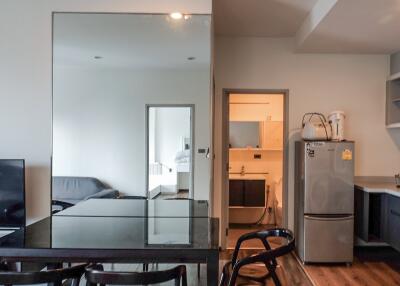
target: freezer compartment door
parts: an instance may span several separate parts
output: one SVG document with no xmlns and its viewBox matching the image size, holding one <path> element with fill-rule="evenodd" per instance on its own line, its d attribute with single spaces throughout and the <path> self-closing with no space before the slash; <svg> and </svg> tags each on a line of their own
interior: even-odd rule
<svg viewBox="0 0 400 286">
<path fill-rule="evenodd" d="M 305 151 L 304 182 L 304 214 L 341 214 L 346 215 L 354 213 L 354 143 L 316 142 L 309 142 L 304 145 Z"/>
<path fill-rule="evenodd" d="M 308 216 L 304 216 L 304 262 L 319 262 L 328 263 L 351 262 L 353 261 L 353 234 L 354 216 L 338 217 Z"/>
</svg>

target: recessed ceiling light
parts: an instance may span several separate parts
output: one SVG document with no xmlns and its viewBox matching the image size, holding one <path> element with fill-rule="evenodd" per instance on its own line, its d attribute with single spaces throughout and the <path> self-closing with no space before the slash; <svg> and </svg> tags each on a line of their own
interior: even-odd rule
<svg viewBox="0 0 400 286">
<path fill-rule="evenodd" d="M 179 12 L 172 12 L 174 13 L 170 13 L 170 17 L 173 19 L 178 20 L 183 18 L 183 14 Z"/>
<path fill-rule="evenodd" d="M 104 57 L 100 56 L 94 56 L 94 59 L 102 59 Z"/>
<path fill-rule="evenodd" d="M 189 57 L 186 59 L 191 61 L 197 59 L 195 57 L 191 56 L 192 57 Z"/>
</svg>

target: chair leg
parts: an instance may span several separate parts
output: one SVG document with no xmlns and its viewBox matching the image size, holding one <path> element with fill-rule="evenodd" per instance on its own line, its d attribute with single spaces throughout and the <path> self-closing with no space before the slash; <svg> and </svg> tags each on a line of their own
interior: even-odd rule
<svg viewBox="0 0 400 286">
<path fill-rule="evenodd" d="M 229 280 L 228 286 L 235 286 L 236 284 L 236 280 L 239 273 L 240 268 L 235 265 L 232 270 L 232 272 L 231 276 Z"/>
<path fill-rule="evenodd" d="M 181 277 L 182 282 L 182 286 L 187 286 L 187 275 L 186 271 L 184 272 L 183 273 Z"/>
<path fill-rule="evenodd" d="M 143 272 L 148 272 L 149 266 L 149 264 L 145 263 L 143 263 Z"/>
<path fill-rule="evenodd" d="M 265 266 L 266 266 L 268 270 L 270 275 L 271 275 L 272 279 L 273 280 L 275 285 L 277 286 L 281 286 L 281 283 L 277 275 L 275 270 L 276 268 L 273 261 L 272 261 L 270 265 L 270 263 L 266 263 Z"/>
<path fill-rule="evenodd" d="M 281 283 L 275 271 L 274 270 L 271 274 L 271 276 L 276 286 L 281 286 Z"/>
<path fill-rule="evenodd" d="M 201 272 L 200 274 L 201 268 L 201 266 L 199 262 L 197 265 L 197 276 L 199 280 L 200 278 L 200 276 Z"/>
<path fill-rule="evenodd" d="M 227 275 L 225 269 L 225 267 L 222 271 L 220 281 L 219 286 L 226 286 L 227 279 Z"/>
</svg>

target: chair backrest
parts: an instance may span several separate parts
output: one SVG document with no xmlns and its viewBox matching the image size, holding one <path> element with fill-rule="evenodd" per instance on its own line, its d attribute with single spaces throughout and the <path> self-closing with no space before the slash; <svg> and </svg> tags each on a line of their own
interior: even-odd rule
<svg viewBox="0 0 400 286">
<path fill-rule="evenodd" d="M 58 269 L 36 272 L 10 272 L 8 271 L 4 272 L 0 271 L 0 285 L 29 285 L 36 284 L 53 283 L 56 285 L 61 285 L 62 281 L 68 279 L 72 280 L 71 286 L 78 286 L 81 277 L 84 273 L 87 265 L 85 264 L 68 268 Z"/>
<path fill-rule="evenodd" d="M 293 234 L 290 230 L 282 228 L 277 228 L 250 233 L 248 233 L 243 235 L 239 238 L 233 254 L 231 263 L 234 265 L 236 264 L 239 250 L 242 242 L 249 239 L 259 239 L 263 244 L 266 250 L 267 251 L 263 253 L 265 258 L 270 257 L 273 259 L 280 256 L 284 255 L 294 250 L 295 244 L 295 239 Z M 286 243 L 276 248 L 272 249 L 269 244 L 267 239 L 273 237 L 282 238 L 286 239 Z"/>
<path fill-rule="evenodd" d="M 85 276 L 87 281 L 87 285 L 93 286 L 98 284 L 113 285 L 149 285 L 161 283 L 173 280 L 175 280 L 175 286 L 187 286 L 187 281 L 186 268 L 183 264 L 176 267 L 171 269 L 161 271 L 141 272 L 113 272 L 103 271 L 101 266 L 97 267 L 95 266 L 91 268 L 87 269 Z"/>
<path fill-rule="evenodd" d="M 53 176 L 52 181 L 53 199 L 58 200 L 68 199 L 71 200 L 81 200 L 88 196 L 98 193 L 102 190 L 107 188 L 101 181 L 96 178 L 88 177 L 80 177 L 58 176 Z"/>
</svg>

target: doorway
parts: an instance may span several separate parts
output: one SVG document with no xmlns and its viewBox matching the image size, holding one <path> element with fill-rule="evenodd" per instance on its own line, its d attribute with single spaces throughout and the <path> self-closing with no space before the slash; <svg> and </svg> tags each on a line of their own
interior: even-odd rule
<svg viewBox="0 0 400 286">
<path fill-rule="evenodd" d="M 288 90 L 224 90 L 223 98 L 222 151 L 223 155 L 222 186 L 221 206 L 222 214 L 221 220 L 222 230 L 225 230 L 226 238 L 221 240 L 222 248 L 234 248 L 236 241 L 241 234 L 261 229 L 287 225 L 287 129 Z M 243 246 L 249 248 L 264 247 L 255 243 Z"/>
<path fill-rule="evenodd" d="M 193 106 L 189 105 L 148 105 L 146 109 L 147 140 L 146 144 L 147 180 L 147 191 L 149 199 L 188 199 L 193 198 Z"/>
</svg>

